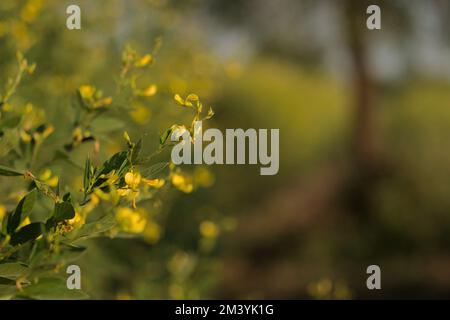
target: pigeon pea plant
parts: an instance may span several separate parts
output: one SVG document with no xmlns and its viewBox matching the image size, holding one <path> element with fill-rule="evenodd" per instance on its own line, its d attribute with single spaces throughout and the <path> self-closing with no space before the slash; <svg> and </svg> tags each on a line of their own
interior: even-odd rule
<svg viewBox="0 0 450 320">
<path fill-rule="evenodd" d="M 169 185 L 189 194 L 195 187 L 194 178 L 168 161 L 155 163 L 155 156 L 174 144 L 168 139 L 173 131 L 182 126 L 176 124 L 167 129 L 159 138 L 159 147 L 151 154 L 143 155 L 142 139 L 133 142 L 127 132 L 123 133 L 125 148 L 102 163 L 87 157 L 83 166 L 75 164 L 84 183 L 81 190 L 77 190 L 68 185 L 64 185 L 48 170 L 38 174 L 34 171 L 41 149 L 45 144 L 48 137 L 54 133 L 54 127 L 46 122 L 42 111 L 28 104 L 20 108 L 11 103 L 11 99 L 24 76 L 32 74 L 37 65 L 28 62 L 21 53 L 17 53 L 18 70 L 16 76 L 9 80 L 4 91 L 0 96 L 0 151 L 2 183 L 9 183 L 8 179 L 24 180 L 22 196 L 15 206 L 0 206 L 0 298 L 12 299 L 17 298 L 45 299 L 50 298 L 80 299 L 89 297 L 83 291 L 67 289 L 65 279 L 57 276 L 64 265 L 78 258 L 86 249 L 80 244 L 82 240 L 102 236 L 136 235 L 156 240 L 160 233 L 159 226 L 154 220 L 139 204 L 144 201 L 160 201 L 160 192 Z M 142 56 L 128 46 L 122 53 L 122 67 L 117 83 L 117 92 L 114 97 L 105 96 L 102 91 L 91 85 L 82 85 L 76 93 L 75 117 L 66 143 L 61 145 L 47 166 L 51 167 L 53 161 L 64 160 L 71 164 L 71 153 L 87 141 L 94 142 L 94 150 L 98 150 L 101 141 L 91 130 L 95 119 L 115 108 L 125 108 L 135 99 L 154 96 L 158 90 L 155 83 L 140 89 L 138 83 L 139 74 L 154 61 L 159 42 L 153 52 Z M 194 93 L 184 99 L 175 94 L 175 102 L 194 111 L 193 121 L 209 119 L 214 115 L 210 108 L 204 116 L 202 103 Z M 11 165 L 13 158 L 20 158 L 25 168 L 16 168 Z M 39 205 L 46 213 L 39 218 L 33 213 Z"/>
</svg>

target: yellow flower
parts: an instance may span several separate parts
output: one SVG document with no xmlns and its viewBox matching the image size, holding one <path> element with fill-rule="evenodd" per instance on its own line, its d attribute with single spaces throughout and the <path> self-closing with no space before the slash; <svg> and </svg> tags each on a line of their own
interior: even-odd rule
<svg viewBox="0 0 450 320">
<path fill-rule="evenodd" d="M 215 178 L 211 171 L 208 169 L 204 167 L 196 167 L 196 168 L 194 172 L 194 177 L 196 185 L 198 185 L 207 188 L 207 187 L 211 187 L 214 183 L 215 182 Z"/>
<path fill-rule="evenodd" d="M 111 97 L 108 97 L 101 99 L 95 102 L 93 106 L 94 108 L 98 108 L 106 106 L 111 104 L 113 101 Z"/>
<path fill-rule="evenodd" d="M 73 140 L 76 142 L 81 142 L 83 138 L 83 136 L 82 129 L 79 127 L 77 127 L 73 130 L 72 134 Z"/>
<path fill-rule="evenodd" d="M 217 237 L 219 233 L 219 229 L 217 225 L 214 222 L 210 221 L 206 220 L 208 221 L 204 221 L 200 224 L 199 229 L 202 236 L 206 238 L 215 238 Z"/>
<path fill-rule="evenodd" d="M 199 101 L 199 97 L 195 94 L 192 93 L 190 94 L 186 97 L 185 103 L 190 102 L 194 102 Z"/>
<path fill-rule="evenodd" d="M 165 180 L 163 179 L 142 179 L 143 182 L 149 186 L 152 187 L 159 189 L 160 188 L 165 184 Z"/>
<path fill-rule="evenodd" d="M 3 219 L 6 214 L 7 211 L 5 206 L 4 205 L 0 205 L 0 220 Z"/>
<path fill-rule="evenodd" d="M 76 227 L 77 226 L 83 225 L 85 223 L 85 219 L 83 217 L 79 212 L 75 212 L 75 216 L 72 219 L 68 220 L 68 223 L 71 225 Z"/>
<path fill-rule="evenodd" d="M 59 179 L 58 176 L 55 176 L 53 175 L 51 170 L 49 169 L 45 169 L 39 176 L 40 180 L 41 180 L 47 184 L 52 187 L 56 187 L 58 183 Z"/>
<path fill-rule="evenodd" d="M 146 221 L 144 217 L 140 213 L 136 211 L 126 207 L 116 209 L 116 220 L 119 226 L 123 231 L 131 233 L 142 233 L 144 230 L 146 225 Z"/>
<path fill-rule="evenodd" d="M 161 230 L 159 226 L 159 225 L 154 222 L 150 221 L 148 221 L 143 233 L 144 239 L 148 241 L 151 244 L 156 243 L 160 238 L 161 234 Z"/>
<path fill-rule="evenodd" d="M 47 181 L 47 184 L 52 187 L 56 187 L 58 184 L 59 180 L 58 176 L 53 176 L 52 178 Z"/>
<path fill-rule="evenodd" d="M 12 105 L 8 103 L 6 103 L 3 105 L 3 109 L 1 109 L 5 112 L 11 112 L 13 109 Z"/>
<path fill-rule="evenodd" d="M 46 169 L 40 174 L 39 178 L 44 181 L 50 179 L 52 175 L 52 171 L 51 170 L 47 168 L 48 169 Z"/>
<path fill-rule="evenodd" d="M 26 142 L 30 142 L 32 138 L 32 136 L 25 131 L 23 130 L 20 131 L 20 136 L 23 141 Z"/>
<path fill-rule="evenodd" d="M 193 186 L 192 179 L 186 175 L 182 173 L 172 173 L 171 177 L 171 181 L 174 186 L 181 191 L 187 193 L 189 193 L 193 191 Z"/>
<path fill-rule="evenodd" d="M 99 204 L 100 200 L 98 197 L 99 196 L 96 196 L 95 194 L 91 196 L 90 200 L 90 204 L 94 205 L 95 206 Z"/>
<path fill-rule="evenodd" d="M 94 192 L 95 197 L 96 195 L 96 199 L 101 199 L 105 201 L 109 201 L 111 197 L 109 193 L 105 192 L 100 189 L 95 189 Z"/>
<path fill-rule="evenodd" d="M 83 208 L 83 213 L 86 214 L 90 212 L 95 209 L 95 207 L 99 204 L 100 200 L 98 196 L 96 194 L 92 194 L 89 201 Z"/>
<path fill-rule="evenodd" d="M 174 99 L 176 102 L 182 106 L 186 105 L 185 104 L 184 98 L 183 100 L 179 94 L 175 94 Z"/>
<path fill-rule="evenodd" d="M 153 84 L 151 85 L 150 85 L 146 88 L 137 92 L 137 95 L 141 96 L 150 97 L 156 94 L 157 90 L 157 86 Z"/>
<path fill-rule="evenodd" d="M 95 88 L 94 86 L 86 85 L 82 85 L 79 89 L 80 95 L 81 93 L 82 98 L 86 99 L 90 99 L 92 98 L 94 93 L 95 93 Z"/>
<path fill-rule="evenodd" d="M 34 0 L 32 1 L 28 0 L 26 4 L 22 9 L 20 13 L 20 18 L 27 22 L 31 22 L 34 21 L 42 6 L 42 0 Z"/>
<path fill-rule="evenodd" d="M 126 189 L 120 188 L 122 189 L 118 189 L 117 192 L 119 196 L 123 197 L 127 196 L 130 192 L 130 189 Z"/>
<path fill-rule="evenodd" d="M 152 62 L 153 59 L 151 55 L 149 54 L 147 54 L 145 55 L 135 63 L 135 66 L 138 67 L 143 67 L 147 65 Z"/>
<path fill-rule="evenodd" d="M 174 275 L 178 275 L 183 273 L 187 270 L 191 270 L 194 266 L 195 262 L 195 258 L 193 256 L 186 252 L 182 251 L 177 251 L 170 259 L 167 264 L 167 268 L 170 273 Z"/>
<path fill-rule="evenodd" d="M 313 297 L 317 299 L 320 299 L 329 298 L 329 296 L 332 292 L 333 286 L 333 282 L 328 278 L 323 278 L 316 282 L 311 282 L 313 283 L 308 284 L 307 290 L 309 294 Z"/>
<path fill-rule="evenodd" d="M 134 189 L 138 186 L 141 181 L 141 175 L 137 172 L 133 172 L 129 171 L 131 172 L 127 172 L 125 176 L 125 182 L 130 188 Z"/>
<path fill-rule="evenodd" d="M 126 293 L 118 293 L 116 296 L 116 300 L 131 300 L 132 298 L 130 294 Z"/>
<path fill-rule="evenodd" d="M 195 94 L 191 93 L 185 98 L 187 99 L 180 98 L 182 97 L 178 94 L 175 94 L 174 99 L 179 105 L 187 107 L 193 107 L 193 102 L 195 102 L 197 103 L 197 107 L 200 113 L 201 111 L 202 106 L 199 100 L 199 97 Z"/>
<path fill-rule="evenodd" d="M 42 131 L 42 135 L 45 139 L 46 138 L 51 135 L 54 131 L 54 127 L 52 126 L 48 126 L 48 128 L 47 126 L 43 132 Z"/>
<path fill-rule="evenodd" d="M 132 206 L 135 210 L 136 208 L 136 200 L 139 196 L 140 193 L 139 190 L 135 190 L 123 188 L 119 189 L 117 189 L 117 194 L 119 197 L 123 197 L 128 201 L 132 203 Z"/>
<path fill-rule="evenodd" d="M 29 75 L 32 75 L 34 72 L 36 68 L 36 63 L 33 63 L 33 64 L 29 66 L 26 70 Z"/>
<path fill-rule="evenodd" d="M 33 105 L 31 103 L 27 103 L 25 107 L 23 112 L 25 113 L 23 114 L 30 114 L 33 110 Z"/>
<path fill-rule="evenodd" d="M 105 181 L 105 183 L 111 186 L 112 185 L 118 180 L 119 180 L 119 175 L 115 172 L 117 171 L 113 170 L 112 171 L 105 175 L 103 174 L 99 177 L 107 179 L 107 181 Z"/>
<path fill-rule="evenodd" d="M 125 140 L 126 140 L 128 144 L 131 144 L 131 140 L 127 131 L 124 131 L 123 136 Z"/>
<path fill-rule="evenodd" d="M 169 294 L 171 298 L 171 299 L 178 300 L 183 299 L 184 295 L 184 291 L 183 287 L 177 284 L 171 284 L 169 287 Z"/>
<path fill-rule="evenodd" d="M 19 229 L 25 226 L 30 224 L 31 222 L 29 217 L 26 217 L 20 224 L 17 229 Z"/>
<path fill-rule="evenodd" d="M 142 105 L 140 105 L 135 108 L 129 113 L 132 118 L 135 122 L 139 124 L 143 124 L 147 123 L 150 119 L 151 115 L 150 109 Z"/>
</svg>

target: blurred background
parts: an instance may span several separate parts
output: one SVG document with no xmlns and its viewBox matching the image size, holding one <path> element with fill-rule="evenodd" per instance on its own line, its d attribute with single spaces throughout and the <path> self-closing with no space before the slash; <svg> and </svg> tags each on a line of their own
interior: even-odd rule
<svg viewBox="0 0 450 320">
<path fill-rule="evenodd" d="M 450 297 L 450 94 L 450 2 L 443 0 L 338 1 L 334 0 L 250 0 L 244 1 L 208 0 L 114 0 L 110 1 L 2 0 L 0 4 L 0 84 L 13 72 L 15 51 L 20 50 L 38 64 L 35 74 L 24 81 L 15 98 L 15 104 L 24 104 L 28 101 L 45 110 L 45 116 L 55 127 L 55 134 L 48 139 L 48 148 L 62 144 L 57 133 L 70 130 L 71 100 L 76 89 L 85 83 L 94 84 L 108 94 L 114 91 L 114 77 L 120 70 L 120 53 L 127 43 L 140 52 L 151 52 L 156 40 L 162 43 L 154 64 L 143 78 L 158 85 L 158 93 L 150 99 L 135 102 L 127 120 L 119 113 L 112 113 L 104 125 L 118 130 L 112 134 L 94 133 L 102 139 L 101 154 L 109 155 L 123 145 L 122 132 L 126 130 L 133 136 L 145 135 L 145 148 L 152 150 L 157 146 L 159 134 L 172 123 L 191 116 L 173 105 L 173 95 L 195 93 L 217 113 L 206 127 L 227 128 L 280 128 L 280 170 L 276 176 L 259 176 L 259 166 L 229 165 L 189 168 L 201 183 L 191 194 L 172 189 L 162 201 L 158 216 L 160 231 L 150 239 L 97 239 L 88 241 L 88 252 L 80 258 L 84 289 L 95 299 L 299 298 L 328 299 L 389 298 L 446 298 Z M 380 265 L 382 274 L 382 290 L 369 291 L 366 287 L 366 267 L 373 264 Z M 76 4 L 81 7 L 82 29 L 70 31 L 66 27 L 66 6 Z M 378 3 L 381 9 L 382 29 L 370 31 L 366 27 L 366 7 Z M 75 185 L 82 178 L 75 170 L 55 162 L 53 173 Z M 73 161 L 81 164 L 93 145 L 86 145 L 73 155 Z M 10 192 L 14 187 L 2 184 L 1 192 Z"/>
</svg>

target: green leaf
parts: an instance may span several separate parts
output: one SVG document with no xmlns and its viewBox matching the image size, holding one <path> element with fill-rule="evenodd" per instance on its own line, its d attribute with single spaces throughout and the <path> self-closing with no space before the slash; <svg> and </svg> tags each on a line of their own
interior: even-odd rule
<svg viewBox="0 0 450 320">
<path fill-rule="evenodd" d="M 21 120 L 21 116 L 15 116 L 4 120 L 1 122 L 0 123 L 0 131 L 1 131 L 6 128 L 11 128 L 15 127 L 19 124 Z"/>
<path fill-rule="evenodd" d="M 16 262 L 12 263 L 6 263 L 0 264 L 0 277 L 12 280 L 14 280 L 24 275 L 28 270 L 27 266 L 23 264 Z"/>
<path fill-rule="evenodd" d="M 13 246 L 25 243 L 29 241 L 34 240 L 40 236 L 45 231 L 45 227 L 43 223 L 39 222 L 35 222 L 30 224 L 29 224 L 21 228 L 11 236 L 11 240 L 10 242 Z"/>
<path fill-rule="evenodd" d="M 166 168 L 169 164 L 169 162 L 161 162 L 153 165 L 146 169 L 142 170 L 141 174 L 142 174 L 143 177 L 148 179 L 153 178 L 159 173 Z"/>
<path fill-rule="evenodd" d="M 0 158 L 5 156 L 10 152 L 13 150 L 18 154 L 20 155 L 21 154 L 21 150 L 19 148 L 20 137 L 19 136 L 18 131 L 15 127 L 11 129 L 4 129 L 0 140 Z M 4 168 L 7 170 L 2 174 L 0 174 L 1 175 L 10 176 L 14 176 L 19 174 L 15 174 L 16 170 L 8 168 Z M 15 173 L 13 175 L 11 171 Z"/>
<path fill-rule="evenodd" d="M 0 176 L 19 176 L 24 175 L 24 173 L 4 166 L 0 166 Z"/>
<path fill-rule="evenodd" d="M 75 215 L 75 211 L 72 204 L 71 205 L 70 198 L 71 198 L 70 193 L 68 193 L 64 195 L 63 200 L 65 201 L 61 202 L 55 203 L 54 212 L 52 216 L 47 220 L 45 225 L 47 229 L 49 229 L 55 226 L 59 222 L 66 220 L 72 219 Z"/>
<path fill-rule="evenodd" d="M 107 174 L 113 170 L 119 170 L 127 159 L 127 153 L 126 151 L 122 151 L 115 154 L 108 160 L 103 164 L 103 168 L 100 171 L 99 175 L 103 174 Z"/>
<path fill-rule="evenodd" d="M 67 201 L 63 201 L 65 202 L 60 202 L 55 204 L 55 208 L 53 218 L 54 218 L 56 222 L 58 222 L 71 219 L 75 216 L 75 211 L 71 203 Z"/>
<path fill-rule="evenodd" d="M 116 222 L 115 218 L 113 214 L 108 214 L 98 220 L 88 223 L 84 224 L 80 229 L 73 232 L 73 238 L 88 238 L 93 237 L 99 234 L 109 230 L 115 226 Z"/>
<path fill-rule="evenodd" d="M 86 248 L 72 245 L 67 245 L 69 246 L 64 245 L 59 252 L 54 254 L 49 257 L 46 258 L 45 263 L 48 264 L 66 264 L 68 263 L 76 260 L 82 255 L 86 252 Z"/>
<path fill-rule="evenodd" d="M 135 146 L 132 148 L 131 153 L 131 161 L 134 165 L 136 163 L 139 156 L 141 152 L 142 148 L 142 139 L 139 139 Z"/>
<path fill-rule="evenodd" d="M 0 285 L 14 285 L 16 284 L 15 280 L 2 277 L 0 277 Z"/>
<path fill-rule="evenodd" d="M 55 191 L 56 196 L 59 197 L 60 195 L 61 186 L 60 185 L 61 181 L 59 178 L 58 180 Z"/>
<path fill-rule="evenodd" d="M 109 159 L 105 162 L 101 168 L 94 173 L 95 177 L 93 182 L 90 187 L 85 193 L 88 194 L 92 192 L 96 188 L 102 187 L 107 180 L 107 178 L 101 176 L 106 175 L 114 170 L 120 176 L 127 169 L 129 165 L 128 156 L 128 151 L 123 151 L 115 154 Z"/>
<path fill-rule="evenodd" d="M 30 192 L 20 200 L 15 210 L 8 216 L 7 225 L 7 233 L 10 234 L 14 232 L 19 226 L 23 219 L 28 216 L 31 212 L 34 206 L 36 199 L 37 194 L 36 189 L 34 189 Z"/>
<path fill-rule="evenodd" d="M 85 163 L 83 183 L 84 192 L 86 192 L 88 189 L 90 184 L 91 176 L 91 164 L 90 159 L 88 156 Z"/>
<path fill-rule="evenodd" d="M 69 192 L 65 194 L 64 194 L 62 199 L 63 199 L 64 202 L 71 202 L 71 193 Z"/>
<path fill-rule="evenodd" d="M 34 284 L 24 287 L 20 295 L 33 299 L 44 300 L 75 300 L 88 299 L 89 297 L 87 294 L 80 290 L 73 289 L 73 290 L 67 288 L 66 281 L 61 278 L 41 278 L 38 283 Z"/>
<path fill-rule="evenodd" d="M 164 145 L 172 132 L 172 128 L 168 128 L 160 137 L 160 144 L 161 146 Z"/>
<path fill-rule="evenodd" d="M 17 292 L 17 288 L 13 285 L 4 285 L 0 284 L 0 300 L 8 300 L 12 298 Z"/>
</svg>

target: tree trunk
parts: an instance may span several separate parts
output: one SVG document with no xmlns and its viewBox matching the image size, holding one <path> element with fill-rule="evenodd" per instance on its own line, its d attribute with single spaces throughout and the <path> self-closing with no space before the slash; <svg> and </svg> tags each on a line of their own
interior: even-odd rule
<svg viewBox="0 0 450 320">
<path fill-rule="evenodd" d="M 353 133 L 353 149 L 356 162 L 361 169 L 366 170 L 370 170 L 373 166 L 376 159 L 376 149 L 374 119 L 374 94 L 373 83 L 368 62 L 365 41 L 366 32 L 374 32 L 366 29 L 366 8 L 370 3 L 366 1 L 356 0 L 347 0 L 346 5 L 347 36 L 348 43 L 352 58 L 353 66 L 353 74 L 355 101 L 355 113 Z"/>
</svg>

